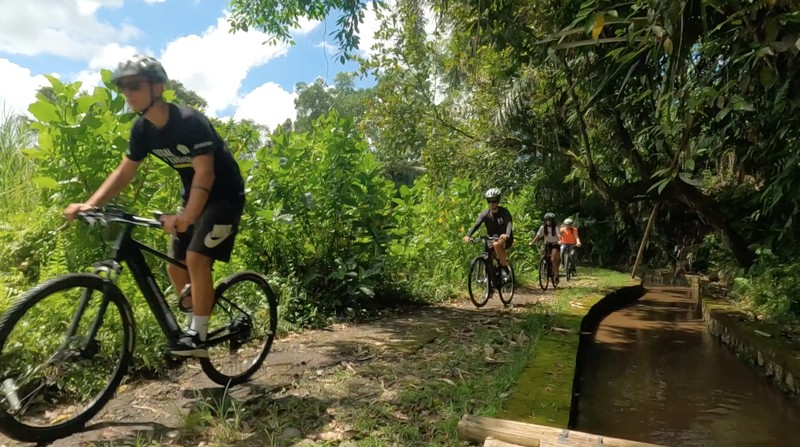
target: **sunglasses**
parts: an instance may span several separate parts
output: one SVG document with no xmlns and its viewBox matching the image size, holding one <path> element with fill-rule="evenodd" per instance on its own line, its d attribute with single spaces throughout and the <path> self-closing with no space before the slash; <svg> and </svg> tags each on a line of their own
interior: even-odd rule
<svg viewBox="0 0 800 447">
<path fill-rule="evenodd" d="M 499 200 L 487 200 L 487 203 L 499 203 Z"/>
<path fill-rule="evenodd" d="M 123 82 L 118 84 L 119 89 L 124 92 L 126 91 L 135 92 L 139 91 L 144 83 L 144 81 L 138 80 L 133 81 Z"/>
</svg>

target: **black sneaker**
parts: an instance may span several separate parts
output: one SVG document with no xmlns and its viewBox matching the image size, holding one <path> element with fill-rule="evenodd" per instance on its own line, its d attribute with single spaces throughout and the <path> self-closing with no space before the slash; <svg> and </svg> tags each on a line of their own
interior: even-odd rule
<svg viewBox="0 0 800 447">
<path fill-rule="evenodd" d="M 183 333 L 175 344 L 170 348 L 170 353 L 177 356 L 201 358 L 208 358 L 208 352 L 204 341 L 201 340 L 197 332 L 190 329 Z"/>
</svg>

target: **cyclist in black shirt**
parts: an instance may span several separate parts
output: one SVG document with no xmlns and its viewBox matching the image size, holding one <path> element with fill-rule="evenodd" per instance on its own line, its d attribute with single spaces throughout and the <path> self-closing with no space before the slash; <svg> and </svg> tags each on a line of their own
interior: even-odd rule
<svg viewBox="0 0 800 447">
<path fill-rule="evenodd" d="M 190 316 L 190 326 L 170 352 L 182 356 L 207 357 L 207 350 L 204 345 L 208 328 L 208 321 L 213 305 L 213 283 L 211 267 L 214 260 L 229 261 L 244 206 L 244 182 L 235 159 L 206 116 L 193 109 L 166 102 L 161 98 L 168 78 L 160 62 L 152 57 L 138 55 L 121 63 L 113 74 L 112 79 L 126 99 L 128 104 L 140 117 L 132 127 L 128 151 L 122 161 L 86 203 L 72 203 L 65 209 L 64 214 L 68 220 L 74 219 L 77 213 L 101 206 L 111 200 L 132 181 L 141 162 L 148 154 L 152 154 L 177 171 L 182 181 L 183 209 L 176 214 L 161 216 L 164 230 L 172 235 L 169 252 L 171 256 L 186 263 L 188 271 L 170 264 L 167 270 L 176 292 L 185 292 L 191 282 L 191 295 L 184 293 L 179 294 L 179 306 Z"/>
<path fill-rule="evenodd" d="M 508 274 L 508 263 L 506 254 L 506 250 L 512 246 L 513 240 L 512 216 L 508 209 L 499 205 L 501 195 L 501 191 L 496 188 L 491 188 L 485 194 L 485 198 L 489 204 L 489 208 L 481 213 L 478 217 L 475 223 L 464 238 L 465 243 L 469 242 L 471 237 L 481 224 L 485 224 L 489 236 L 500 238 L 492 243 L 498 258 L 506 274 Z"/>
</svg>

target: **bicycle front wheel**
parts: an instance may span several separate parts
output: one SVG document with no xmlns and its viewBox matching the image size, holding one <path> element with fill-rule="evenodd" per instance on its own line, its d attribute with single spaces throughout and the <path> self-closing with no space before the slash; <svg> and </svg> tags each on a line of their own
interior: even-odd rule
<svg viewBox="0 0 800 447">
<path fill-rule="evenodd" d="M 64 437 L 80 430 L 112 397 L 131 361 L 135 331 L 130 305 L 117 286 L 94 274 L 69 274 L 52 279 L 31 290 L 7 311 L 0 322 L 0 432 L 17 440 L 41 443 Z"/>
<path fill-rule="evenodd" d="M 485 306 L 490 296 L 491 290 L 491 286 L 487 272 L 487 259 L 482 256 L 477 256 L 471 261 L 468 276 L 468 290 L 470 299 L 474 305 L 478 308 Z"/>
<path fill-rule="evenodd" d="M 548 282 L 550 278 L 549 277 L 548 261 L 543 257 L 540 262 L 538 275 L 539 283 L 541 289 L 546 291 L 549 285 Z"/>
<path fill-rule="evenodd" d="M 572 271 L 571 273 L 572 266 L 572 262 L 571 257 L 568 252 L 565 252 L 565 263 L 564 261 L 565 276 L 567 281 L 570 281 L 572 276 Z"/>
<path fill-rule="evenodd" d="M 211 380 L 223 386 L 237 385 L 246 381 L 258 370 L 268 354 L 276 334 L 278 321 L 276 296 L 265 278 L 254 272 L 238 272 L 221 281 L 215 290 L 216 303 L 209 321 L 209 329 L 207 341 L 209 357 L 201 360 L 202 369 Z"/>
<path fill-rule="evenodd" d="M 504 280 L 500 289 L 499 295 L 501 302 L 505 305 L 510 304 L 513 298 L 515 289 L 515 275 L 513 266 L 509 263 L 508 267 L 509 269 L 509 273 L 508 277 Z"/>
</svg>

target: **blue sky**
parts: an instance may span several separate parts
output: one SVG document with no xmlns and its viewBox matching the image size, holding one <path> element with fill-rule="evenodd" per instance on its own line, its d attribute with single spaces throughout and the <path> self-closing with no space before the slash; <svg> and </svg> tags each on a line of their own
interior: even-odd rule
<svg viewBox="0 0 800 447">
<path fill-rule="evenodd" d="M 332 37 L 325 35 L 333 29 L 336 16 L 330 17 L 325 24 L 305 21 L 293 33 L 295 45 L 261 45 L 270 37 L 256 31 L 231 34 L 225 17 L 228 0 L 0 0 L 0 80 L 0 107 L 22 112 L 34 99 L 36 88 L 47 83 L 42 74 L 53 74 L 66 81 L 82 81 L 85 86 L 97 85 L 101 68 L 113 68 L 119 60 L 139 52 L 147 53 L 160 58 L 171 78 L 179 80 L 209 101 L 208 114 L 220 117 L 249 118 L 270 126 L 294 117 L 294 88 L 298 82 L 312 82 L 319 76 L 332 83 L 337 72 L 356 70 L 355 63 L 342 64 L 333 59 Z M 369 11 L 361 28 L 362 48 L 370 48 L 378 24 L 375 14 Z M 372 79 L 357 80 L 358 87 L 372 85 Z"/>
</svg>

